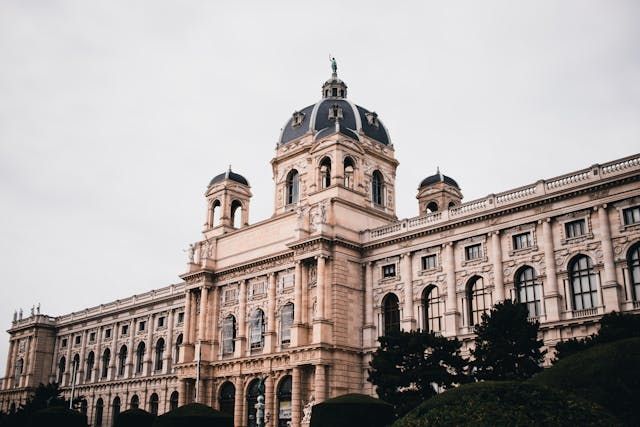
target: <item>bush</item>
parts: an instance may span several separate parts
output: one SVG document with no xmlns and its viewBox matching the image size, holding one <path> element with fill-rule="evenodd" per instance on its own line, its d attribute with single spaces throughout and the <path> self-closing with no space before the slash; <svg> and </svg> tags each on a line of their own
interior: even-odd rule
<svg viewBox="0 0 640 427">
<path fill-rule="evenodd" d="M 28 426 L 33 427 L 40 427 L 44 426 L 53 427 L 87 427 L 87 417 L 79 412 L 63 407 L 51 407 L 46 409 L 38 410 L 32 414 L 29 421 Z"/>
<path fill-rule="evenodd" d="M 637 403 L 637 398 L 640 394 L 640 337 L 599 345 L 560 360 L 552 367 L 539 374 L 530 381 L 534 383 L 548 386 L 572 393 L 597 403 L 612 413 L 628 425 L 637 425 L 640 415 L 640 407 Z"/>
<path fill-rule="evenodd" d="M 156 418 L 153 424 L 154 427 L 181 427 L 185 426 L 194 427 L 233 427 L 233 420 L 231 416 L 215 410 L 207 405 L 196 403 L 192 403 L 180 407 L 174 410 L 164 414 Z"/>
<path fill-rule="evenodd" d="M 155 418 L 153 414 L 138 408 L 134 408 L 121 412 L 117 417 L 115 421 L 115 427 L 151 427 Z"/>
<path fill-rule="evenodd" d="M 356 426 L 379 427 L 383 427 L 391 425 L 395 419 L 393 406 L 383 401 L 367 395 L 359 394 L 347 394 L 323 402 L 313 406 L 312 411 L 310 427 L 351 427 Z"/>
<path fill-rule="evenodd" d="M 501 381 L 497 382 L 489 381 L 464 385 L 429 399 L 395 423 L 392 427 L 460 426 L 535 426 L 546 425 L 575 427 L 584 425 L 597 426 L 608 426 L 620 424 L 617 420 L 596 404 L 546 387 L 526 382 Z"/>
</svg>

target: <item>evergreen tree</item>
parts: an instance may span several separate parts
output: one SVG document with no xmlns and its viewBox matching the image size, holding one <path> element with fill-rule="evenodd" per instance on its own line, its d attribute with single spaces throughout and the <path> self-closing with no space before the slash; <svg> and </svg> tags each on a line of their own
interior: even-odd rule
<svg viewBox="0 0 640 427">
<path fill-rule="evenodd" d="M 397 416 L 401 416 L 417 406 L 423 401 L 433 396 L 440 390 L 446 389 L 466 381 L 464 373 L 467 362 L 460 354 L 461 343 L 456 339 L 449 339 L 430 333 L 419 331 L 401 332 L 379 338 L 380 346 L 374 354 L 370 366 L 368 381 L 376 387 L 376 392 L 381 399 L 393 405 Z"/>
<path fill-rule="evenodd" d="M 540 350 L 544 343 L 538 339 L 539 322 L 528 322 L 528 311 L 525 305 L 507 300 L 495 305 L 491 312 L 483 314 L 481 323 L 475 326 L 475 347 L 472 351 L 473 359 L 471 364 L 474 377 L 479 380 L 520 380 L 528 378 L 542 370 L 541 364 L 546 353 Z"/>
</svg>

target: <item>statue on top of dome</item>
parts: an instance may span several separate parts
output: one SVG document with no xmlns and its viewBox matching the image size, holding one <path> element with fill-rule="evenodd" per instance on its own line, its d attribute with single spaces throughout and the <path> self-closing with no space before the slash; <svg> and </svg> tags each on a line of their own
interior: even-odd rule
<svg viewBox="0 0 640 427">
<path fill-rule="evenodd" d="M 337 63 L 334 57 L 331 57 L 331 64 L 332 72 L 335 74 L 337 74 Z"/>
</svg>

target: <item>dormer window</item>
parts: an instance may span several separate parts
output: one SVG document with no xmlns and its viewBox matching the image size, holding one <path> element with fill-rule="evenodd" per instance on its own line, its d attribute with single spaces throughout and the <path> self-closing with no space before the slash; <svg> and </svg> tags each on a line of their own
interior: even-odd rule
<svg viewBox="0 0 640 427">
<path fill-rule="evenodd" d="M 337 104 L 333 104 L 329 111 L 329 119 L 332 120 L 339 120 L 343 119 L 343 111 L 341 107 Z"/>
<path fill-rule="evenodd" d="M 369 112 L 365 114 L 368 124 L 377 128 L 379 127 L 379 122 L 377 113 L 373 112 Z"/>
<path fill-rule="evenodd" d="M 291 126 L 295 128 L 301 126 L 304 120 L 305 114 L 301 112 L 297 111 L 293 113 Z"/>
</svg>

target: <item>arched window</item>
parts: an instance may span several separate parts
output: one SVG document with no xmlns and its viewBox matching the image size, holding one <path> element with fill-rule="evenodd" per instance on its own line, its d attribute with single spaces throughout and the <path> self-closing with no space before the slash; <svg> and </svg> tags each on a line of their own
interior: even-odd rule
<svg viewBox="0 0 640 427">
<path fill-rule="evenodd" d="M 177 409 L 178 407 L 179 398 L 179 394 L 177 391 L 173 391 L 170 396 L 170 409 L 171 411 Z"/>
<path fill-rule="evenodd" d="M 146 349 L 146 346 L 144 342 L 140 342 L 137 348 L 136 353 L 136 373 L 139 374 L 143 372 L 144 362 L 144 357 Z"/>
<path fill-rule="evenodd" d="M 250 321 L 250 347 L 252 350 L 257 349 L 262 349 L 264 344 L 265 324 L 263 311 L 260 309 L 256 309 L 252 314 Z"/>
<path fill-rule="evenodd" d="M 353 190 L 354 186 L 354 172 L 355 166 L 354 162 L 352 158 L 347 156 L 344 160 L 343 165 L 344 163 L 344 186 Z"/>
<path fill-rule="evenodd" d="M 88 355 L 86 360 L 86 364 L 85 381 L 90 381 L 92 376 L 92 372 L 94 368 L 95 362 L 95 355 L 93 351 L 90 351 Z"/>
<path fill-rule="evenodd" d="M 159 338 L 156 344 L 155 359 L 155 371 L 159 371 L 163 369 L 163 361 L 165 345 L 165 342 L 163 338 Z"/>
<path fill-rule="evenodd" d="M 288 374 L 279 383 L 277 392 L 278 404 L 278 427 L 290 425 L 291 420 L 292 398 L 292 377 Z"/>
<path fill-rule="evenodd" d="M 430 213 L 437 212 L 438 210 L 438 204 L 434 201 L 432 201 L 428 203 L 426 207 L 426 213 Z"/>
<path fill-rule="evenodd" d="M 86 416 L 88 411 L 88 403 L 86 399 L 81 399 L 80 404 L 80 411 L 82 414 Z"/>
<path fill-rule="evenodd" d="M 59 360 L 58 367 L 58 374 L 57 383 L 61 385 L 64 379 L 64 375 L 66 367 L 66 359 L 63 355 Z"/>
<path fill-rule="evenodd" d="M 179 362 L 180 348 L 183 342 L 183 334 L 179 334 L 176 340 L 175 345 L 175 349 L 174 362 L 177 363 Z"/>
<path fill-rule="evenodd" d="M 454 208 L 456 206 L 455 202 L 451 201 L 450 203 L 449 201 L 448 208 L 450 209 Z"/>
<path fill-rule="evenodd" d="M 101 378 L 106 378 L 108 375 L 108 370 L 111 356 L 109 348 L 108 348 L 104 350 L 102 358 L 102 363 Z"/>
<path fill-rule="evenodd" d="M 104 403 L 102 398 L 100 398 L 96 401 L 95 408 L 95 426 L 100 427 L 103 425 L 103 417 Z"/>
<path fill-rule="evenodd" d="M 130 409 L 135 409 L 139 408 L 139 398 L 136 393 L 131 397 L 130 402 Z"/>
<path fill-rule="evenodd" d="M 231 416 L 233 418 L 234 414 L 235 402 L 235 387 L 233 383 L 227 381 L 221 385 L 219 396 L 219 405 L 220 411 Z"/>
<path fill-rule="evenodd" d="M 118 358 L 118 375 L 122 377 L 125 373 L 126 364 L 127 360 L 127 354 L 128 350 L 126 345 L 122 345 L 119 351 Z"/>
<path fill-rule="evenodd" d="M 491 307 L 491 294 L 485 287 L 483 278 L 479 276 L 474 276 L 468 281 L 466 289 L 468 310 L 467 312 L 469 321 L 467 325 L 472 326 L 480 323 L 482 315 Z"/>
<path fill-rule="evenodd" d="M 384 334 L 387 335 L 400 331 L 400 317 L 399 302 L 397 296 L 392 293 L 388 293 L 384 298 L 382 302 L 383 310 L 383 314 Z"/>
<path fill-rule="evenodd" d="M 424 331 L 437 332 L 442 331 L 440 307 L 440 298 L 438 289 L 435 285 L 431 285 L 424 289 L 422 296 L 423 318 Z"/>
<path fill-rule="evenodd" d="M 259 389 L 260 379 L 253 379 L 250 383 L 248 387 L 246 396 L 247 412 L 247 421 L 248 419 L 247 427 L 257 427 L 256 410 L 255 406 L 257 402 L 257 398 L 259 394 Z"/>
<path fill-rule="evenodd" d="M 236 327 L 236 321 L 234 315 L 228 315 L 223 321 L 222 337 L 223 345 L 223 354 L 227 355 L 229 354 L 233 354 L 235 349 Z"/>
<path fill-rule="evenodd" d="M 299 199 L 299 174 L 297 170 L 293 169 L 288 173 L 286 181 L 286 201 L 287 205 L 294 204 L 298 203 Z"/>
<path fill-rule="evenodd" d="M 121 401 L 120 397 L 116 396 L 113 401 L 112 406 L 112 423 L 115 427 L 117 419 L 120 413 L 121 405 Z"/>
<path fill-rule="evenodd" d="M 15 402 L 12 402 L 10 406 L 9 412 L 10 414 L 14 414 L 16 411 L 16 406 Z"/>
<path fill-rule="evenodd" d="M 80 366 L 80 358 L 79 354 L 75 354 L 75 355 L 72 361 L 72 370 L 73 380 L 77 385 L 78 381 L 78 373 Z"/>
<path fill-rule="evenodd" d="M 23 368 L 24 362 L 22 358 L 20 358 L 16 361 L 15 365 L 14 376 L 16 383 L 16 385 L 19 380 L 19 379 L 23 372 Z"/>
<path fill-rule="evenodd" d="M 382 174 L 377 170 L 375 170 L 372 175 L 372 200 L 375 205 L 384 206 L 384 180 Z"/>
<path fill-rule="evenodd" d="M 518 302 L 526 304 L 530 317 L 537 317 L 542 314 L 541 297 L 541 288 L 540 284 L 536 283 L 536 277 L 534 269 L 529 266 L 522 267 L 516 274 L 515 283 Z"/>
<path fill-rule="evenodd" d="M 323 189 L 330 187 L 331 183 L 331 161 L 329 157 L 324 157 L 320 163 L 320 188 Z"/>
<path fill-rule="evenodd" d="M 220 224 L 221 212 L 221 202 L 217 199 L 213 201 L 212 206 L 212 216 L 211 223 L 213 227 L 217 226 Z"/>
<path fill-rule="evenodd" d="M 636 243 L 636 244 L 632 246 L 628 252 L 627 257 L 627 264 L 630 277 L 631 294 L 633 300 L 636 301 L 640 300 L 640 243 Z"/>
<path fill-rule="evenodd" d="M 231 210 L 232 226 L 235 228 L 240 228 L 242 225 L 242 212 L 243 208 L 241 202 L 237 200 L 234 200 L 231 205 Z"/>
<path fill-rule="evenodd" d="M 592 260 L 587 256 L 583 255 L 578 255 L 570 262 L 569 267 L 573 305 L 573 310 L 578 310 L 594 308 L 598 305 L 597 286 L 596 276 L 593 270 Z"/>
<path fill-rule="evenodd" d="M 294 305 L 291 303 L 287 303 L 282 307 L 281 312 L 281 320 L 280 327 L 281 325 L 280 337 L 281 345 L 285 346 L 286 345 L 290 344 L 291 334 L 291 328 L 293 323 L 294 311 Z"/>
<path fill-rule="evenodd" d="M 149 412 L 155 416 L 159 415 L 158 414 L 159 399 L 157 394 L 156 393 L 152 393 L 149 399 Z"/>
</svg>

